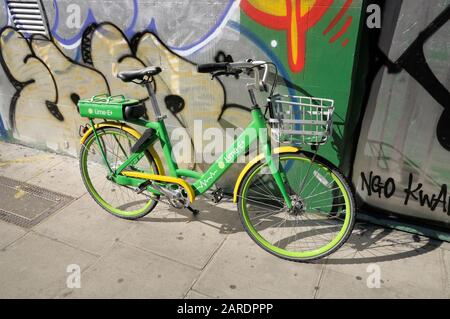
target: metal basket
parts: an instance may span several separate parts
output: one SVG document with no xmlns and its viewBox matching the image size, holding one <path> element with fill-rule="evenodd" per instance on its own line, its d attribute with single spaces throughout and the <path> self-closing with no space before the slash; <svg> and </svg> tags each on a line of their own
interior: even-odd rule
<svg viewBox="0 0 450 319">
<path fill-rule="evenodd" d="M 328 138 L 332 133 L 332 121 L 334 110 L 334 101 L 329 99 L 310 97 L 282 95 L 275 95 L 269 100 L 272 104 L 274 114 L 274 118 L 269 119 L 272 131 L 272 138 L 279 143 L 284 144 L 297 144 L 320 145 L 326 143 Z"/>
</svg>

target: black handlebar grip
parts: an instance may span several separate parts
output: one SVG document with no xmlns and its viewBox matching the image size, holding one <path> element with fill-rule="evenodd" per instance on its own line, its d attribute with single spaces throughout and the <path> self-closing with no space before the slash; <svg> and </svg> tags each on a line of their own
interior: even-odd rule
<svg viewBox="0 0 450 319">
<path fill-rule="evenodd" d="M 200 73 L 210 73 L 218 71 L 226 71 L 228 67 L 229 63 L 227 62 L 220 62 L 222 63 L 217 63 L 201 64 L 197 66 L 197 71 Z"/>
</svg>

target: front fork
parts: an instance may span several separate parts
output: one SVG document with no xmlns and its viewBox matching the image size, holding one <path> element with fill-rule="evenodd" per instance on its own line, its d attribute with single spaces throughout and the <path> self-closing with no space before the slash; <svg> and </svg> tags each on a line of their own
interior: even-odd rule
<svg viewBox="0 0 450 319">
<path fill-rule="evenodd" d="M 285 185 L 289 185 L 287 179 L 285 172 L 280 163 L 279 159 L 274 159 L 271 149 L 270 141 L 265 142 L 265 148 L 264 152 L 265 158 L 271 173 L 272 174 L 279 189 L 285 201 L 286 205 L 288 209 L 293 209 L 292 201 L 288 193 L 288 190 Z"/>
<path fill-rule="evenodd" d="M 278 160 L 274 160 L 272 155 L 271 144 L 269 134 L 264 134 L 260 136 L 264 151 L 265 158 L 270 170 L 281 193 L 288 209 L 293 209 L 292 201 L 290 197 L 286 188 L 286 185 L 288 185 L 286 175 Z M 251 101 L 254 109 L 260 110 L 257 101 L 255 94 L 256 84 L 259 84 L 259 79 L 257 79 L 255 84 L 248 84 L 247 86 Z M 266 122 L 261 112 L 260 122 L 261 127 L 266 127 Z M 259 74 L 257 70 L 255 75 Z"/>
</svg>

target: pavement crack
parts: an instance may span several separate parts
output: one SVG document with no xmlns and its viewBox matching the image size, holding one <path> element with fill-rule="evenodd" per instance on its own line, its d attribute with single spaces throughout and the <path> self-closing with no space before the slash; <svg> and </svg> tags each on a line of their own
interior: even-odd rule
<svg viewBox="0 0 450 319">
<path fill-rule="evenodd" d="M 314 292 L 313 299 L 317 299 L 320 290 L 320 286 L 322 282 L 326 269 L 326 267 L 328 263 L 328 258 L 326 258 L 323 263 L 321 269 L 318 279 L 315 286 L 314 287 Z"/>
<path fill-rule="evenodd" d="M 198 276 L 194 279 L 192 284 L 189 288 L 184 295 L 183 299 L 186 299 L 187 295 L 191 290 L 196 291 L 193 288 L 198 281 L 201 277 L 206 271 L 211 262 L 217 254 L 229 237 L 229 235 L 226 235 L 225 239 L 221 242 L 211 255 L 211 257 L 210 257 L 202 268 Z"/>
<path fill-rule="evenodd" d="M 119 240 L 114 243 L 119 243 L 125 246 L 131 247 L 138 250 L 151 254 L 155 255 L 162 258 L 166 259 L 179 264 L 193 269 L 197 271 L 201 271 L 202 268 L 181 261 L 170 257 L 159 253 L 152 250 L 148 249 L 120 240 Z"/>
<path fill-rule="evenodd" d="M 81 248 L 73 245 L 61 240 L 47 235 L 39 232 L 35 230 L 31 229 L 29 233 L 33 233 L 35 235 L 48 239 L 61 244 L 83 252 L 93 256 L 94 257 L 100 257 L 102 256 L 98 254 Z"/>
</svg>

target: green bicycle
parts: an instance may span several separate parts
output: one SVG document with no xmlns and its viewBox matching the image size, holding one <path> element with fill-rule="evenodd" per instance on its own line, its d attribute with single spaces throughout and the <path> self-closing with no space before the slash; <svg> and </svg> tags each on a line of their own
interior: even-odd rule
<svg viewBox="0 0 450 319">
<path fill-rule="evenodd" d="M 251 123 L 226 151 L 203 173 L 179 168 L 172 155 L 172 145 L 156 97 L 153 77 L 162 71 L 159 67 L 148 67 L 142 70 L 121 72 L 117 76 L 124 81 L 136 83 L 147 87 L 156 121 L 147 121 L 143 117 L 147 111 L 143 103 L 120 96 L 101 95 L 78 101 L 80 115 L 89 118 L 89 123 L 82 128 L 83 136 L 81 140 L 80 163 L 81 175 L 88 192 L 100 206 L 113 215 L 127 219 L 138 219 L 150 213 L 160 201 L 179 209 L 186 208 L 195 213 L 199 212 L 191 207 L 197 197 L 211 191 L 217 182 L 238 159 L 242 155 L 249 152 L 251 145 L 258 142 L 262 152 L 248 163 L 240 174 L 234 189 L 233 199 L 237 206 L 245 230 L 258 245 L 270 253 L 282 258 L 295 261 L 308 261 L 324 257 L 336 251 L 347 239 L 351 233 L 355 219 L 355 205 L 352 192 L 347 181 L 340 172 L 317 154 L 318 147 L 326 142 L 332 131 L 333 101 L 325 99 L 279 95 L 274 93 L 278 71 L 272 62 L 247 60 L 243 62 L 219 63 L 199 65 L 197 71 L 218 76 L 247 74 L 253 80 L 247 86 L 251 101 Z M 269 92 L 269 102 L 265 107 L 265 114 L 257 102 L 256 90 Z M 220 201 L 224 195 L 220 188 L 211 192 L 215 202 Z M 274 68 L 275 79 L 270 90 L 267 81 L 270 68 Z M 165 168 L 154 146 L 159 142 L 166 163 Z M 307 152 L 293 145 L 311 144 L 315 152 Z M 146 128 L 141 134 L 123 121 Z M 291 145 L 272 148 L 273 141 Z M 96 124 L 93 119 L 104 119 Z"/>
</svg>

